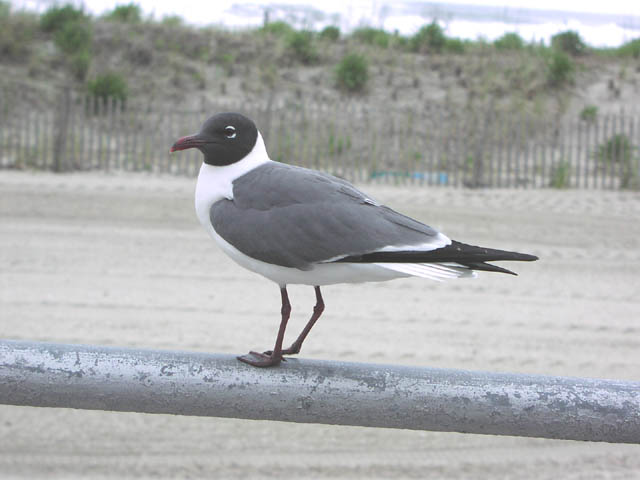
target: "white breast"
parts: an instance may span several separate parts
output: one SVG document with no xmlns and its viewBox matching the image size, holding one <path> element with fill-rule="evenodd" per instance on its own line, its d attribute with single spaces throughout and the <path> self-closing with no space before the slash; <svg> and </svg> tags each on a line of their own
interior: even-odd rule
<svg viewBox="0 0 640 480">
<path fill-rule="evenodd" d="M 213 166 L 203 163 L 198 176 L 195 194 L 195 203 L 196 213 L 201 224 L 208 230 L 211 226 L 210 217 L 210 208 L 216 202 L 223 199 L 233 199 L 233 181 L 260 165 L 270 162 L 261 134 L 258 132 L 256 143 L 251 152 L 240 161 L 226 166 Z"/>
</svg>

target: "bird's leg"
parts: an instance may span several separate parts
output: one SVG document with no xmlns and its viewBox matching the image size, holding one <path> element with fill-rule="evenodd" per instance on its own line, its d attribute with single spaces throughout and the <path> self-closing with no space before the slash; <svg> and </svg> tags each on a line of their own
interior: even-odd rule
<svg viewBox="0 0 640 480">
<path fill-rule="evenodd" d="M 319 286 L 315 286 L 316 304 L 314 307 L 312 316 L 300 334 L 290 347 L 282 351 L 282 355 L 288 355 L 299 354 L 302 344 L 312 328 L 323 312 L 325 307 Z"/>
<path fill-rule="evenodd" d="M 282 355 L 282 345 L 287 323 L 290 316 L 291 308 L 286 287 L 281 287 L 281 294 L 282 303 L 281 312 L 281 321 L 273 351 L 262 353 L 251 351 L 246 355 L 238 356 L 238 360 L 256 367 L 266 367 L 277 366 L 283 360 Z"/>
</svg>

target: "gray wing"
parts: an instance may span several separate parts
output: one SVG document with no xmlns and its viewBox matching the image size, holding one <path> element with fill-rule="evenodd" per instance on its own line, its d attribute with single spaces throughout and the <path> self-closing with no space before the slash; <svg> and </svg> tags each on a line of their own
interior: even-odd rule
<svg viewBox="0 0 640 480">
<path fill-rule="evenodd" d="M 396 247 L 421 246 L 430 249 L 441 247 L 447 239 L 436 230 L 373 201 L 346 181 L 312 170 L 274 162 L 258 167 L 233 182 L 233 200 L 224 199 L 213 204 L 210 211 L 210 219 L 217 233 L 243 253 L 253 258 L 273 264 L 307 270 L 315 264 L 347 256 L 360 255 Z"/>
</svg>

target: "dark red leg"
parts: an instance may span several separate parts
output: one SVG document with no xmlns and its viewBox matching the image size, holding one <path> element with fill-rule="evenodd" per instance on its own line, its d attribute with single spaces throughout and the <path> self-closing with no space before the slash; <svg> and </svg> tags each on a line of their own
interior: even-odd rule
<svg viewBox="0 0 640 480">
<path fill-rule="evenodd" d="M 319 286 L 315 286 L 316 304 L 314 307 L 312 316 L 296 340 L 292 343 L 290 347 L 282 351 L 282 355 L 290 355 L 297 354 L 300 352 L 302 344 L 312 328 L 323 312 L 325 307 Z"/>
<path fill-rule="evenodd" d="M 256 367 L 269 367 L 279 365 L 282 360 L 282 345 L 287 324 L 291 310 L 291 306 L 288 297 L 286 286 L 281 289 L 282 306 L 281 311 L 281 322 L 273 351 L 271 352 L 262 353 L 251 351 L 246 355 L 236 357 L 241 361 Z"/>
</svg>

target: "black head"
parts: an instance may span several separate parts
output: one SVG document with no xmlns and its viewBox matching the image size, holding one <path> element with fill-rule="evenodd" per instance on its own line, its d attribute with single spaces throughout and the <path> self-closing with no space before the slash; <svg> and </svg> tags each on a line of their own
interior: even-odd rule
<svg viewBox="0 0 640 480">
<path fill-rule="evenodd" d="M 243 159 L 255 146 L 258 135 L 257 127 L 252 120 L 238 113 L 220 113 L 209 118 L 203 125 L 197 134 L 180 138 L 171 148 L 171 152 L 192 148 L 198 148 L 204 155 L 204 162 L 210 165 L 217 166 L 230 165 Z"/>
</svg>

